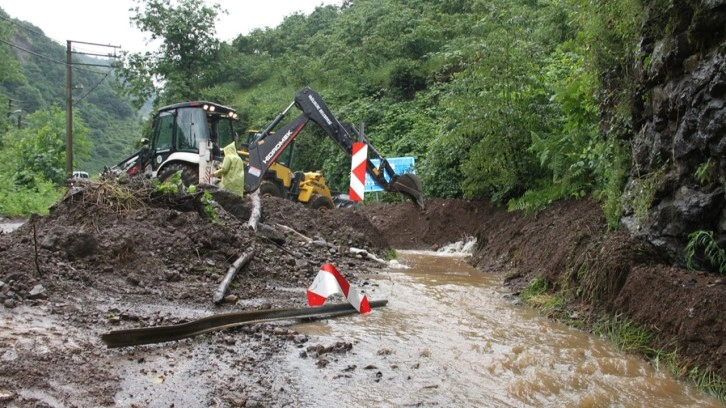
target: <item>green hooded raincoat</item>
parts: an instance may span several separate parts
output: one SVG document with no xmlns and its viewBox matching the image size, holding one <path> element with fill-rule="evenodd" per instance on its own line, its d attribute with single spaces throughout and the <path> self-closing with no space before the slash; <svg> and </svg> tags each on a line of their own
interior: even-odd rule
<svg viewBox="0 0 726 408">
<path fill-rule="evenodd" d="M 242 197 L 244 193 L 244 163 L 237 153 L 235 143 L 233 142 L 223 148 L 224 154 L 224 158 L 220 168 L 214 172 L 214 176 L 221 178 L 220 187 L 237 194 Z"/>
</svg>

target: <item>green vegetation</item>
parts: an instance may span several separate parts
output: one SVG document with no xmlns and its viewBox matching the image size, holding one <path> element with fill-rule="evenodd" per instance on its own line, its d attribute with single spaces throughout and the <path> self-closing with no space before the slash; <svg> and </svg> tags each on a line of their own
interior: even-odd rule
<svg viewBox="0 0 726 408">
<path fill-rule="evenodd" d="M 200 199 L 202 204 L 204 213 L 206 217 L 210 221 L 215 224 L 222 224 L 222 221 L 214 207 L 214 202 L 212 194 L 208 191 L 204 191 Z M 191 194 L 193 194 L 195 190 L 190 188 L 188 191 Z"/>
<path fill-rule="evenodd" d="M 530 281 L 527 287 L 519 294 L 522 301 L 548 315 L 553 315 L 560 311 L 564 305 L 564 300 L 557 295 L 548 293 L 551 285 L 547 280 L 541 277 L 537 277 Z"/>
<path fill-rule="evenodd" d="M 397 251 L 393 248 L 389 248 L 386 254 L 385 260 L 393 260 L 398 258 L 398 256 Z"/>
<path fill-rule="evenodd" d="M 600 321 L 593 328 L 593 332 L 597 335 L 608 338 L 619 350 L 628 353 L 638 354 L 653 358 L 657 354 L 652 346 L 656 337 L 653 333 L 638 326 L 631 320 L 624 317 L 620 314 L 617 314 L 611 318 Z"/>
<path fill-rule="evenodd" d="M 3 109 L 0 121 L 0 215 L 25 216 L 35 213 L 46 214 L 49 206 L 59 199 L 65 191 L 65 126 L 66 48 L 45 37 L 40 28 L 25 22 L 14 20 L 0 9 L 0 105 Z M 73 69 L 74 169 L 96 174 L 106 165 L 115 164 L 133 151 L 132 141 L 139 138 L 137 117 L 131 104 L 119 97 L 114 85 L 114 75 L 108 68 L 76 65 Z M 75 53 L 73 62 L 90 64 L 109 65 L 108 59 L 91 58 Z"/>
<path fill-rule="evenodd" d="M 704 231 L 700 230 L 689 234 L 689 240 L 685 248 L 687 265 L 689 269 L 694 269 L 694 258 L 700 249 L 707 258 L 713 267 L 717 269 L 719 274 L 726 274 L 726 250 L 720 247 L 715 239 L 713 231 Z"/>
<path fill-rule="evenodd" d="M 679 355 L 677 347 L 672 346 L 665 348 L 658 347 L 658 336 L 654 333 L 639 326 L 631 320 L 623 317 L 620 313 L 610 318 L 601 320 L 593 326 L 593 333 L 606 338 L 612 342 L 618 350 L 647 358 L 658 368 L 662 367 L 666 369 L 676 378 L 685 378 L 691 381 L 701 390 L 713 396 L 721 401 L 726 401 L 726 381 L 712 371 L 695 367 L 690 367 Z"/>
<path fill-rule="evenodd" d="M 576 0 L 540 2 L 510 0 L 433 3 L 418 0 L 349 2 L 341 6 L 321 6 L 309 15 L 293 14 L 276 28 L 260 29 L 236 38 L 231 44 L 215 42 L 209 35 L 220 9 L 182 0 L 173 7 L 152 0 L 140 2 L 134 22 L 138 28 L 160 39 L 163 46 L 152 56 L 126 55 L 122 74 L 136 100 L 144 100 L 152 89 L 162 105 L 190 97 L 211 98 L 239 109 L 243 122 L 239 129 L 262 128 L 291 101 L 297 89 L 310 85 L 323 95 L 341 120 L 366 123 L 366 134 L 386 157 L 410 155 L 417 157 L 417 168 L 429 196 L 488 198 L 511 208 L 535 211 L 560 198 L 580 198 L 595 192 L 614 203 L 622 188 L 623 170 L 613 171 L 611 166 L 622 149 L 618 138 L 598 135 L 600 80 L 604 71 L 617 69 L 604 62 L 620 63 L 613 53 L 624 48 L 638 14 L 623 22 L 618 13 L 638 11 L 629 1 L 613 8 Z M 323 170 L 330 185 L 338 191 L 347 187 L 347 156 L 312 126 L 298 140 L 298 165 L 305 170 Z M 617 35 L 603 37 L 614 43 L 594 47 L 609 22 L 617 23 Z M 153 76 L 168 86 L 154 91 L 148 82 Z M 183 25 L 192 40 L 181 43 L 178 29 Z M 178 66 L 178 60 L 190 60 L 190 66 Z M 217 64 L 197 64 L 212 57 Z M 603 25 L 594 24 L 607 17 Z"/>
<path fill-rule="evenodd" d="M 132 9 L 136 13 L 130 20 L 140 31 L 150 33 L 150 38 L 159 39 L 161 43 L 157 51 L 132 54 L 124 53 L 124 63 L 120 65 L 120 76 L 126 85 L 124 92 L 132 96 L 138 108 L 147 101 L 155 96 L 170 103 L 200 99 L 200 92 L 215 81 L 209 76 L 213 73 L 207 69 L 211 61 L 217 61 L 220 43 L 214 36 L 215 32 L 214 22 L 219 11 L 219 5 L 206 6 L 204 2 L 189 0 L 181 0 L 172 4 L 161 0 L 136 0 L 137 5 Z"/>
<path fill-rule="evenodd" d="M 242 119 L 238 130 L 263 127 L 291 101 L 296 91 L 307 85 L 321 92 L 340 120 L 358 123 L 365 121 L 366 134 L 385 157 L 414 156 L 427 196 L 486 198 L 510 208 L 534 212 L 559 199 L 594 196 L 605 201 L 613 228 L 621 211 L 618 204 L 627 171 L 630 93 L 611 88 L 613 77 L 628 83 L 632 76 L 624 69 L 634 58 L 643 11 L 638 0 L 599 2 L 576 0 L 541 2 L 517 0 L 425 2 L 420 0 L 375 0 L 320 6 L 309 15 L 291 14 L 276 28 L 257 29 L 226 44 L 213 37 L 220 6 L 185 0 L 169 4 L 156 0 L 137 0 L 131 23 L 161 45 L 149 54 L 124 54 L 117 71 L 125 92 L 139 106 L 154 97 L 158 105 L 188 100 L 210 99 L 237 108 Z M 131 153 L 140 131 L 127 102 L 123 102 L 99 71 L 78 70 L 74 73 L 87 89 L 100 85 L 81 99 L 77 109 L 89 132 L 89 154 L 77 164 L 92 172 Z M 63 106 L 63 66 L 31 57 L 22 64 L 9 64 L 3 82 L 5 96 L 43 107 L 53 103 Z M 334 191 L 348 187 L 348 158 L 312 125 L 297 140 L 297 164 L 301 170 L 322 170 Z M 22 22 L 0 20 L 0 37 L 17 40 L 28 38 L 40 48 L 33 50 L 63 60 L 63 51 Z M 612 120 L 604 132 L 600 122 L 603 99 L 613 106 Z M 18 51 L 2 45 L 0 51 L 18 56 Z"/>
<path fill-rule="evenodd" d="M 722 402 L 726 402 L 726 380 L 722 378 L 710 370 L 706 370 L 695 367 L 688 371 L 686 378 L 694 382 L 699 389 L 713 396 Z"/>
<path fill-rule="evenodd" d="M 185 191 L 185 187 L 182 181 L 182 171 L 180 170 L 175 173 L 171 176 L 162 182 L 156 179 L 152 179 L 152 183 L 156 190 L 164 194 L 178 194 Z"/>
<path fill-rule="evenodd" d="M 695 173 L 696 178 L 701 185 L 704 185 L 711 181 L 712 173 L 715 167 L 711 161 L 711 157 L 707 161 L 698 166 Z"/>
<path fill-rule="evenodd" d="M 46 110 L 39 110 L 26 116 L 26 124 L 23 128 L 10 130 L 4 136 L 14 143 L 6 143 L 0 151 L 0 204 L 0 214 L 15 216 L 26 216 L 32 213 L 47 214 L 48 208 L 63 195 L 65 179 L 65 113 L 55 105 Z M 86 129 L 81 119 L 77 117 L 74 126 L 75 137 L 74 152 L 75 156 L 79 161 L 88 156 L 89 146 Z"/>
<path fill-rule="evenodd" d="M 152 178 L 151 183 L 155 190 L 165 195 L 193 195 L 199 199 L 202 207 L 203 215 L 211 222 L 215 224 L 223 223 L 215 208 L 215 203 L 212 194 L 208 191 L 200 191 L 197 185 L 185 186 L 182 180 L 182 171 L 180 170 L 162 182 Z"/>
</svg>

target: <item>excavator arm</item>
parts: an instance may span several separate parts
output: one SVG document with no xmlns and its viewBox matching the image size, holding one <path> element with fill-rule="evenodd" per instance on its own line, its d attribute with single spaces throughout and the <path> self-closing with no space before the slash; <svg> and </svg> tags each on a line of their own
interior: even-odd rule
<svg viewBox="0 0 726 408">
<path fill-rule="evenodd" d="M 248 174 L 245 178 L 245 190 L 250 193 L 260 187 L 264 174 L 281 153 L 298 135 L 310 120 L 321 127 L 347 155 L 351 156 L 353 151 L 353 143 L 357 140 L 367 143 L 369 154 L 380 161 L 381 165 L 377 166 L 367 157 L 366 170 L 373 180 L 387 192 L 399 192 L 411 198 L 420 208 L 425 208 L 422 193 L 422 185 L 419 178 L 412 174 L 397 175 L 386 159 L 380 155 L 363 134 L 350 123 L 340 123 L 334 116 L 318 93 L 309 88 L 304 88 L 296 94 L 294 101 L 268 125 L 250 145 L 249 150 L 250 157 Z M 297 107 L 302 113 L 290 122 L 279 129 L 275 130 L 293 106 Z"/>
</svg>

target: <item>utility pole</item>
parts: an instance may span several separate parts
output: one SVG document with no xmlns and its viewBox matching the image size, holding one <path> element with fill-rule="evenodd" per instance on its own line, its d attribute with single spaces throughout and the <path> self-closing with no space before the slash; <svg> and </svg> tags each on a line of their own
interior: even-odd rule
<svg viewBox="0 0 726 408">
<path fill-rule="evenodd" d="M 66 177 L 71 178 L 73 174 L 73 134 L 72 130 L 73 126 L 72 117 L 73 119 L 72 96 L 72 48 L 71 50 L 72 42 L 73 41 L 67 40 L 66 83 Z"/>
<path fill-rule="evenodd" d="M 69 178 L 73 176 L 73 97 L 72 92 L 74 88 L 72 80 L 72 65 L 78 65 L 93 66 L 109 68 L 107 65 L 79 63 L 74 64 L 72 60 L 72 43 L 77 43 L 101 47 L 114 48 L 114 58 L 115 56 L 115 50 L 121 46 L 116 46 L 85 42 L 67 40 L 66 67 L 66 170 L 66 177 Z M 109 55 L 75 52 L 79 54 L 109 57 Z"/>
</svg>

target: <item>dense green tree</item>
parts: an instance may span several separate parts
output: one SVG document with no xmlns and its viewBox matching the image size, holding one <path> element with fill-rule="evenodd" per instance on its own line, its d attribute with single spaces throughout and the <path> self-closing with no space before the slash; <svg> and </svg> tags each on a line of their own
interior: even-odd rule
<svg viewBox="0 0 726 408">
<path fill-rule="evenodd" d="M 291 102 L 298 89 L 309 85 L 321 93 L 338 120 L 365 124 L 366 135 L 385 157 L 414 156 L 428 194 L 449 197 L 487 197 L 512 208 L 533 209 L 556 199 L 596 192 L 614 181 L 612 163 L 622 163 L 623 146 L 602 134 L 599 124 L 603 83 L 620 77 L 639 22 L 638 0 L 597 1 L 573 0 L 451 0 L 439 3 L 420 0 L 359 0 L 318 7 L 309 15 L 297 13 L 287 16 L 279 26 L 239 35 L 230 45 L 214 39 L 214 24 L 220 6 L 182 0 L 167 4 L 159 0 L 138 0 L 133 23 L 160 46 L 156 52 L 125 55 L 121 76 L 127 91 L 141 101 L 154 94 L 166 103 L 205 98 L 238 108 L 241 119 L 240 129 L 262 128 Z M 315 126 L 309 126 L 297 140 L 297 170 L 323 170 L 333 189 L 345 190 L 349 175 L 349 158 Z M 93 157 L 109 157 L 113 152 L 128 151 L 114 131 L 97 132 L 111 122 L 117 133 L 126 132 L 123 116 L 103 110 L 102 105 L 120 113 L 124 108 L 110 102 L 113 92 L 103 91 L 90 96 L 80 105 L 93 142 Z M 54 76 L 59 67 L 36 65 L 25 74 L 34 82 L 47 67 Z M 44 100 L 53 104 L 57 90 L 37 87 Z M 628 100 L 625 96 L 610 94 L 607 101 Z M 21 85 L 8 88 L 20 95 Z M 628 112 L 624 103 L 615 111 Z M 287 120 L 298 114 L 293 110 Z"/>
<path fill-rule="evenodd" d="M 7 23 L 8 17 L 6 13 L 0 9 L 0 36 L 0 63 L 0 83 L 20 82 L 24 79 L 17 60 L 11 57 L 9 46 L 5 43 L 10 41 L 13 33 L 13 26 Z M 0 115 L 0 132 L 5 132 L 9 126 L 7 115 Z M 0 92 L 0 104 L 3 108 L 8 107 L 12 108 L 12 103 L 8 104 L 8 97 L 4 92 Z M 0 138 L 0 148 L 2 145 L 2 138 Z"/>
<path fill-rule="evenodd" d="M 3 159 L 2 165 L 5 171 L 14 174 L 15 184 L 26 186 L 32 186 L 38 177 L 44 180 L 60 185 L 64 184 L 66 177 L 66 139 L 65 112 L 56 105 L 48 109 L 39 110 L 27 116 L 25 120 L 25 126 L 20 129 L 14 129 L 7 133 L 7 137 L 12 139 L 15 143 L 6 145 L 2 151 Z M 87 135 L 87 129 L 80 117 L 74 115 L 74 139 L 73 148 L 74 158 L 81 159 L 88 157 L 90 144 Z"/>
<path fill-rule="evenodd" d="M 158 42 L 159 47 L 156 51 L 124 54 L 120 75 L 129 94 L 139 107 L 148 99 L 155 96 L 166 102 L 194 99 L 209 83 L 210 71 L 219 51 L 220 43 L 215 37 L 215 22 L 221 10 L 218 4 L 207 6 L 205 2 L 189 0 L 166 1 L 160 0 L 136 0 L 138 5 L 132 9 L 136 13 L 131 19 L 132 23 L 143 32 L 149 33 L 151 46 Z"/>
</svg>

